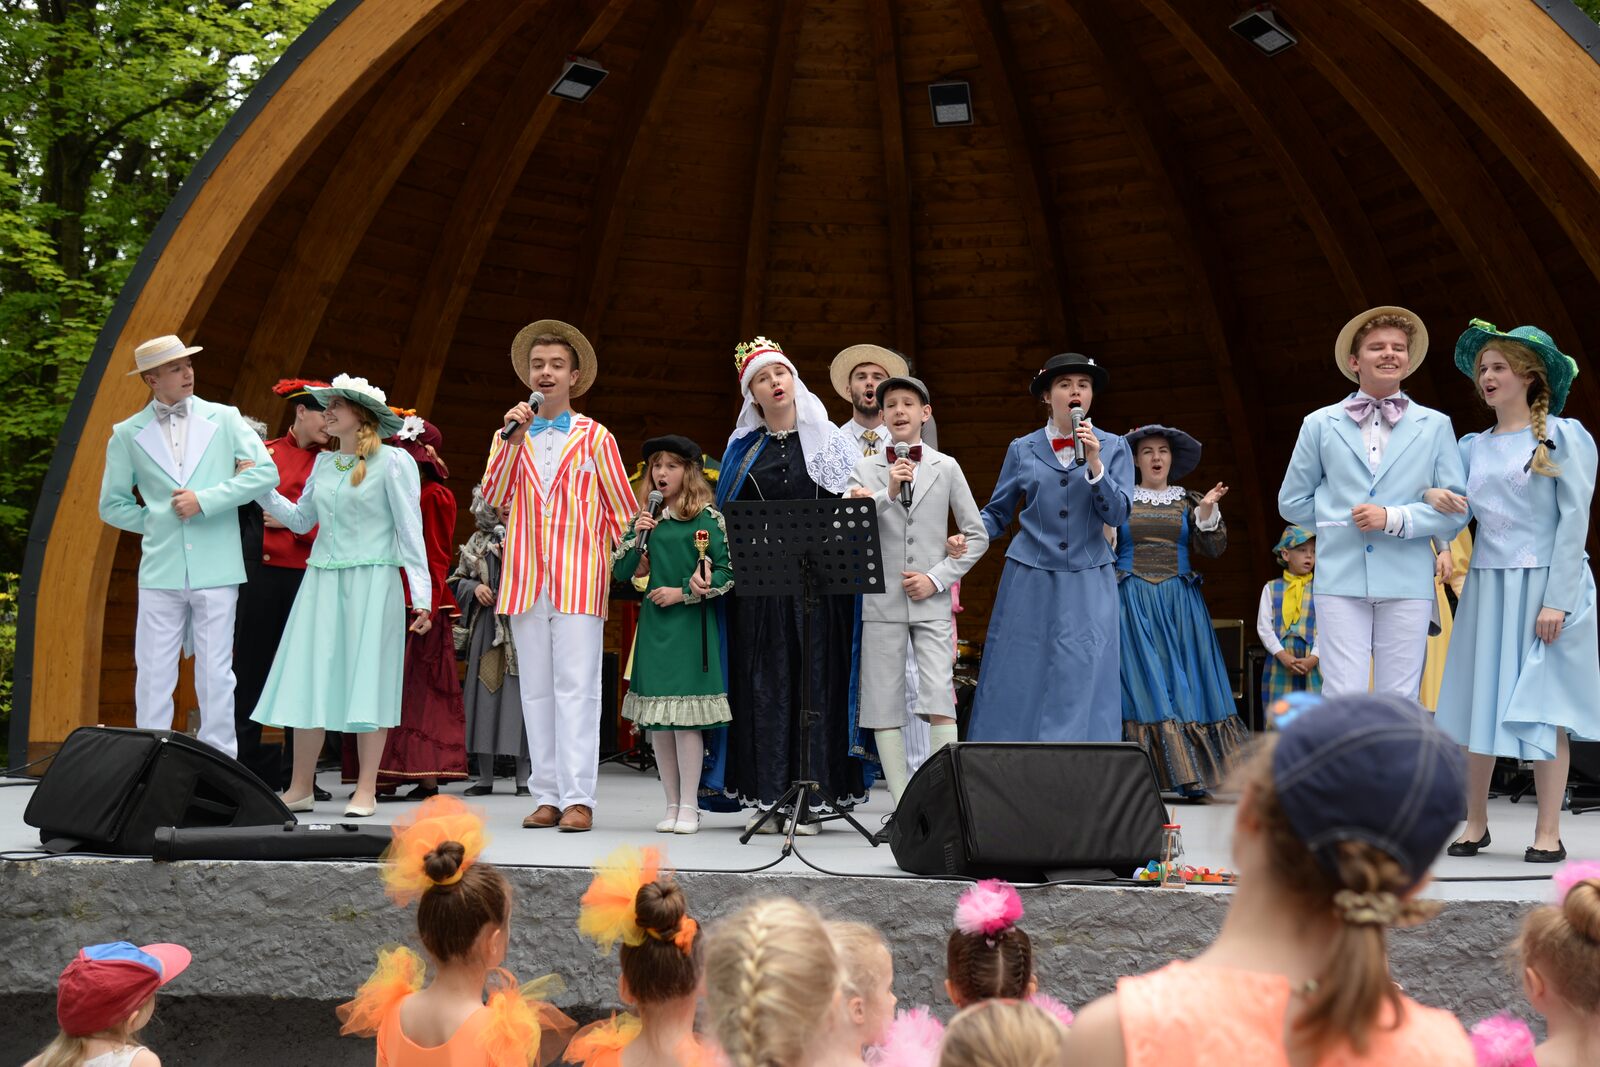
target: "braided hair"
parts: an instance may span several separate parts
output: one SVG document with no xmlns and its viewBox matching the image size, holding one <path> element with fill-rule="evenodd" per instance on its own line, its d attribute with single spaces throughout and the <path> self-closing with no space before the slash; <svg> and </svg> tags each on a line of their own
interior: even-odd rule
<svg viewBox="0 0 1600 1067">
<path fill-rule="evenodd" d="M 719 924 L 710 937 L 706 952 L 706 1000 L 711 1029 L 733 1067 L 798 1067 L 815 1035 L 823 1031 L 840 983 L 837 957 L 819 915 L 811 908 L 789 898 L 770 898 L 753 903 Z"/>
</svg>

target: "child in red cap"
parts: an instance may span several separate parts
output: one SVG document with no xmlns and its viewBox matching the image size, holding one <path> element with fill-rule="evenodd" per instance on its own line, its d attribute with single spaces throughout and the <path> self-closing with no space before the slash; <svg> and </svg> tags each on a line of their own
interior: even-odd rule
<svg viewBox="0 0 1600 1067">
<path fill-rule="evenodd" d="M 181 973 L 191 962 L 191 952 L 180 945 L 164 943 L 136 946 L 125 941 L 84 947 L 62 972 L 58 981 L 57 1015 L 60 1031 L 56 1038 L 24 1067 L 160 1067 L 160 1058 L 133 1039 L 153 1017 L 156 991 Z"/>
</svg>

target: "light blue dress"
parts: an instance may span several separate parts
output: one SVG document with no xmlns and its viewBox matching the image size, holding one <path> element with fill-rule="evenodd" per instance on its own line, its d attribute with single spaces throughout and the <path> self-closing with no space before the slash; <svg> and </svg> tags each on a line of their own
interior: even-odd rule
<svg viewBox="0 0 1600 1067">
<path fill-rule="evenodd" d="M 1600 633 L 1596 617 L 1596 586 L 1585 551 L 1597 461 L 1595 441 L 1577 420 L 1552 418 L 1547 428 L 1561 472 L 1555 479 L 1526 470 L 1535 443 L 1532 432 L 1470 434 L 1461 439 L 1461 455 L 1467 471 L 1467 495 L 1478 525 L 1471 564 L 1454 624 L 1436 715 L 1438 726 L 1472 752 L 1532 760 L 1554 759 L 1558 729 L 1580 740 L 1600 739 Z M 1567 612 L 1564 628 L 1554 643 L 1547 645 L 1534 635 L 1535 618 L 1545 605 Z"/>
<path fill-rule="evenodd" d="M 338 469 L 342 454 L 327 451 L 318 456 L 298 502 L 290 502 L 274 490 L 259 500 L 265 510 L 297 534 L 319 527 L 306 571 L 253 719 L 269 725 L 360 733 L 399 725 L 406 631 L 406 612 L 400 574 L 403 567 L 415 608 L 431 608 L 431 583 L 423 544 L 419 473 L 415 462 L 406 452 L 382 445 L 367 462 L 367 475 L 357 487 L 349 484 L 351 472 Z"/>
</svg>

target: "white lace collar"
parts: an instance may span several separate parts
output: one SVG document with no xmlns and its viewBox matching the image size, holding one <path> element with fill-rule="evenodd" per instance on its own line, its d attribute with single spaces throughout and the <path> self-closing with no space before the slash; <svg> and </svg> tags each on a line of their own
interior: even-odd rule
<svg viewBox="0 0 1600 1067">
<path fill-rule="evenodd" d="M 1161 490 L 1152 490 L 1136 485 L 1133 489 L 1133 502 L 1155 505 L 1166 505 L 1175 503 L 1184 499 L 1187 491 L 1181 486 L 1169 486 Z"/>
</svg>

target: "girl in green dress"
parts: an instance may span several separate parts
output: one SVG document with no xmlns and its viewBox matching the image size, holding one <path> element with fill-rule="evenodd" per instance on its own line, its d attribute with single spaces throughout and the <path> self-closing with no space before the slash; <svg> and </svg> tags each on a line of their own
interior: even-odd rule
<svg viewBox="0 0 1600 1067">
<path fill-rule="evenodd" d="M 659 491 L 663 499 L 659 516 L 646 507 L 638 514 L 613 554 L 613 577 L 632 581 L 645 594 L 636 633 L 630 686 L 621 710 L 625 717 L 649 733 L 667 800 L 666 817 L 656 825 L 657 832 L 691 834 L 699 830 L 698 792 L 704 752 L 702 731 L 731 721 L 723 677 L 716 614 L 706 600 L 729 592 L 733 583 L 723 518 L 711 505 L 713 493 L 702 468 L 702 454 L 697 443 L 676 434 L 649 440 L 644 445 L 648 490 Z"/>
</svg>

